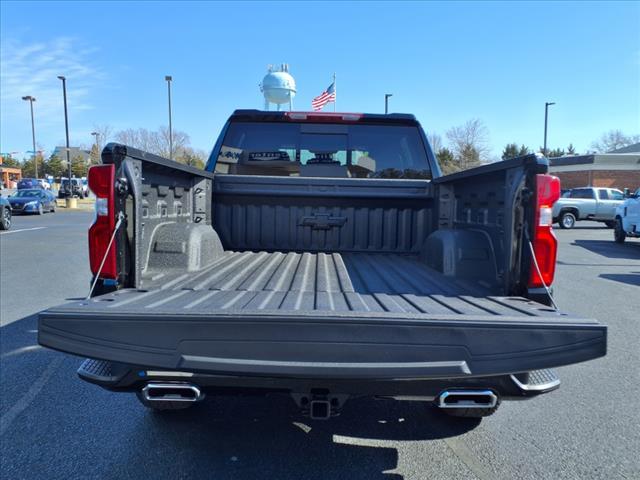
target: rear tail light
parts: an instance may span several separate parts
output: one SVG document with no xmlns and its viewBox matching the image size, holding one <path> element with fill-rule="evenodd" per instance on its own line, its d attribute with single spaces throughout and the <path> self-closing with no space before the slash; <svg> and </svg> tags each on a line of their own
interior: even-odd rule
<svg viewBox="0 0 640 480">
<path fill-rule="evenodd" d="M 529 287 L 534 288 L 549 286 L 553 283 L 557 252 L 557 240 L 552 228 L 552 206 L 560 198 L 560 180 L 556 177 L 544 174 L 538 174 L 536 178 L 536 203 L 535 226 L 532 244 L 539 270 L 539 272 L 532 260 Z"/>
<path fill-rule="evenodd" d="M 114 186 L 115 180 L 115 165 L 96 165 L 89 169 L 88 178 L 89 187 L 96 196 L 96 219 L 89 229 L 89 251 L 90 267 L 94 276 L 99 274 L 100 278 L 117 279 L 115 243 L 109 244 L 116 223 L 115 216 Z M 101 271 L 99 270 L 104 258 L 104 264 Z"/>
</svg>

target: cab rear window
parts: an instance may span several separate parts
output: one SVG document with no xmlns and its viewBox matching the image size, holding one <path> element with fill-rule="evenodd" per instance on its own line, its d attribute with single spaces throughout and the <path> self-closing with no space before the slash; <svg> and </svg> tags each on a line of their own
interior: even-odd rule
<svg viewBox="0 0 640 480">
<path fill-rule="evenodd" d="M 262 122 L 236 122 L 230 124 L 217 155 L 209 161 L 208 169 L 222 174 L 295 176 L 316 176 L 370 178 L 413 178 L 432 179 L 425 147 L 417 127 L 404 125 L 330 124 Z"/>
</svg>

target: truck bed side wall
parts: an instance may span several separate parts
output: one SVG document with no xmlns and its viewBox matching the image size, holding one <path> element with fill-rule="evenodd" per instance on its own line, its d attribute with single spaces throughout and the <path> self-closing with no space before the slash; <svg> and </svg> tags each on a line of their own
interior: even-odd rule
<svg viewBox="0 0 640 480">
<path fill-rule="evenodd" d="M 212 174 L 129 147 L 117 144 L 108 144 L 102 154 L 103 163 L 116 165 L 116 177 L 119 183 L 125 185 L 124 194 L 117 194 L 116 208 L 126 213 L 125 228 L 120 229 L 116 242 L 122 282 L 123 286 L 143 288 L 145 276 L 154 275 L 154 270 L 175 269 L 191 271 L 201 268 L 212 262 L 222 250 L 218 238 L 211 226 L 211 205 L 213 178 Z"/>
<path fill-rule="evenodd" d="M 547 172 L 547 160 L 529 155 L 460 172 L 434 180 L 438 197 L 438 233 L 430 238 L 425 250 L 427 263 L 434 268 L 446 274 L 486 282 L 495 282 L 493 286 L 498 287 L 506 294 L 525 294 L 530 258 L 526 245 L 525 228 L 531 236 L 535 201 L 535 174 Z"/>
</svg>

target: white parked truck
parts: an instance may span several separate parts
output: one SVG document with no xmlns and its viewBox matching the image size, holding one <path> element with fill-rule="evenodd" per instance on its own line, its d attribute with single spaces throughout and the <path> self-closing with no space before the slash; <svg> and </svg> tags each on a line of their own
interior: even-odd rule
<svg viewBox="0 0 640 480">
<path fill-rule="evenodd" d="M 638 188 L 634 194 L 628 195 L 625 201 L 616 208 L 616 212 L 614 232 L 614 238 L 617 243 L 623 243 L 627 237 L 631 237 L 640 238 L 640 188 Z"/>
</svg>

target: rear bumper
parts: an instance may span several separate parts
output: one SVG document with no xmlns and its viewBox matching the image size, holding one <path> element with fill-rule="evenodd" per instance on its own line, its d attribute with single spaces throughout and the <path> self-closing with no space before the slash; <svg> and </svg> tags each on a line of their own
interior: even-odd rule
<svg viewBox="0 0 640 480">
<path fill-rule="evenodd" d="M 39 317 L 39 343 L 44 346 L 77 355 L 158 370 L 174 370 L 216 375 L 374 381 L 383 380 L 487 377 L 545 369 L 589 360 L 606 355 L 606 327 L 592 320 L 574 319 L 556 314 L 551 318 L 452 315 L 439 318 L 408 318 L 387 312 L 382 316 L 342 316 L 328 315 L 316 317 L 289 315 L 171 315 L 156 313 L 111 314 L 106 301 L 102 310 L 83 313 L 61 308 L 42 312 Z"/>
<path fill-rule="evenodd" d="M 186 383 L 197 386 L 201 391 L 214 395 L 230 395 L 245 394 L 265 395 L 277 393 L 292 394 L 314 392 L 323 392 L 351 397 L 358 396 L 373 396 L 394 398 L 400 400 L 435 400 L 444 390 L 459 389 L 473 390 L 486 389 L 493 391 L 503 400 L 517 400 L 531 398 L 557 389 L 560 385 L 560 380 L 554 370 L 547 369 L 513 375 L 467 378 L 445 379 L 385 380 L 376 381 L 360 380 L 285 378 L 202 374 L 182 371 L 171 371 L 149 370 L 141 367 L 91 359 L 86 359 L 77 372 L 81 379 L 115 392 L 138 392 L 148 384 L 159 383 Z"/>
</svg>

